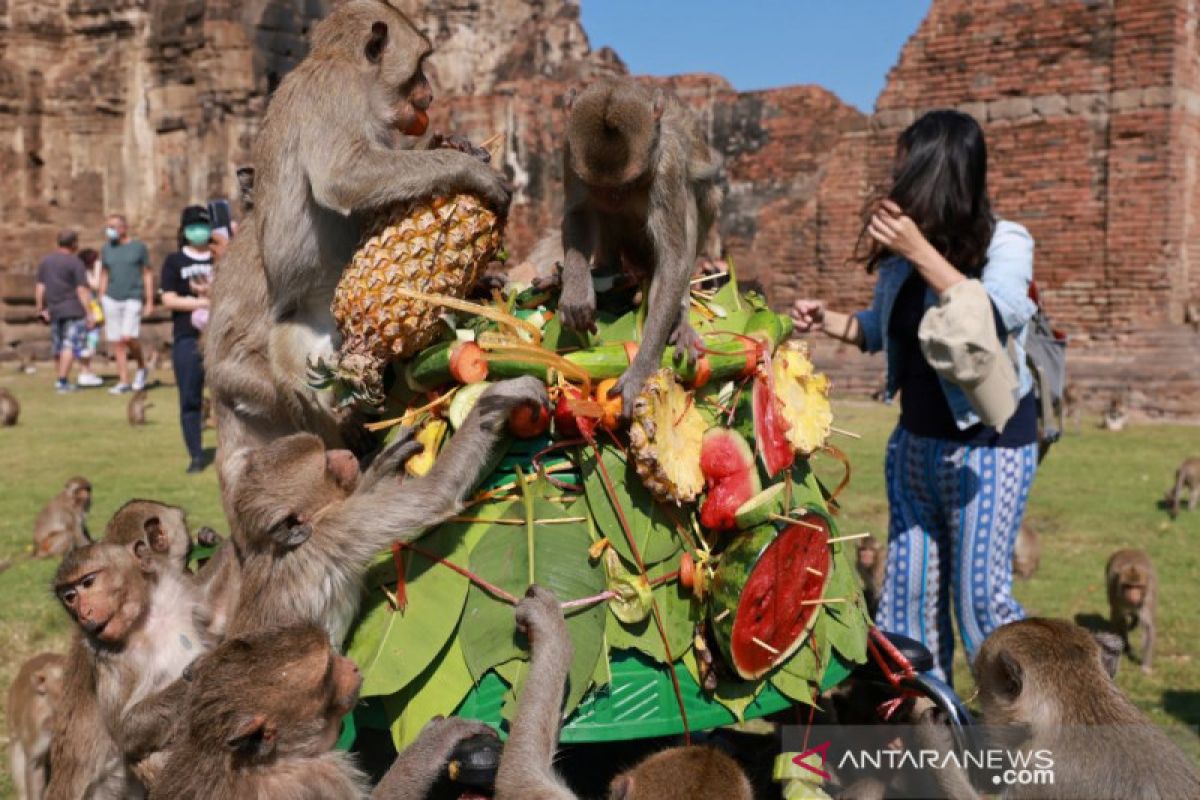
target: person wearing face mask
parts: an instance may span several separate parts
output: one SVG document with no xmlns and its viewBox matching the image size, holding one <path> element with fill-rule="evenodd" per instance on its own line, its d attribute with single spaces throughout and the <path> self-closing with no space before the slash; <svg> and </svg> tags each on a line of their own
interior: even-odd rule
<svg viewBox="0 0 1200 800">
<path fill-rule="evenodd" d="M 112 214 L 107 219 L 105 232 L 106 242 L 100 254 L 102 267 L 99 290 L 104 319 L 105 337 L 111 348 L 118 370 L 118 383 L 108 391 L 113 395 L 144 389 L 146 378 L 145 362 L 139 340 L 141 319 L 154 313 L 154 279 L 147 246 L 129 235 L 127 219 L 122 214 Z M 138 367 L 131 382 L 129 374 L 129 358 L 131 354 Z"/>
<path fill-rule="evenodd" d="M 206 464 L 201 442 L 204 373 L 199 342 L 199 330 L 193 323 L 193 312 L 209 307 L 208 288 L 213 271 L 212 228 L 207 209 L 199 205 L 187 207 L 182 213 L 179 237 L 179 250 L 167 256 L 163 263 L 161 279 L 163 306 L 172 312 L 173 324 L 172 362 L 179 394 L 180 418 L 184 441 L 189 455 L 188 474 L 202 471 Z"/>
</svg>

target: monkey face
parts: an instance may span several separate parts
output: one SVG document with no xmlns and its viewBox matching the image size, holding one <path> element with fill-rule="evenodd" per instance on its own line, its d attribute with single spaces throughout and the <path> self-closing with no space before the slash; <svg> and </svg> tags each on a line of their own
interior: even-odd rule
<svg viewBox="0 0 1200 800">
<path fill-rule="evenodd" d="M 1140 583 L 1127 583 L 1123 582 L 1120 587 L 1120 592 L 1125 603 L 1135 608 L 1139 608 L 1144 604 L 1145 590 L 1145 585 Z"/>
<path fill-rule="evenodd" d="M 69 480 L 66 486 L 67 493 L 71 498 L 74 505 L 80 512 L 87 512 L 90 508 L 92 500 L 92 485 L 85 479 L 80 477 L 76 477 Z"/>
<path fill-rule="evenodd" d="M 61 697 L 63 685 L 63 668 L 61 663 L 57 662 L 42 666 L 33 676 L 33 688 L 35 693 L 44 697 L 53 704 Z"/>
<path fill-rule="evenodd" d="M 862 568 L 869 569 L 875 565 L 877 558 L 877 552 L 874 546 L 866 545 L 860 545 L 858 552 L 858 563 Z"/>
<path fill-rule="evenodd" d="M 56 577 L 55 588 L 58 598 L 76 622 L 93 640 L 109 644 L 124 642 L 143 614 L 148 593 L 145 580 L 135 559 L 122 548 L 108 545 L 118 552 L 126 552 L 128 559 L 98 557 L 83 559 L 69 574 Z"/>
<path fill-rule="evenodd" d="M 341 11 L 345 17 L 356 16 L 360 25 L 369 30 L 362 54 L 369 69 L 374 72 L 373 83 L 392 96 L 384 99 L 391 111 L 393 124 L 399 132 L 417 136 L 424 134 L 428 119 L 425 112 L 433 102 L 433 91 L 425 72 L 425 60 L 432 51 L 432 45 L 401 12 L 389 7 L 376 4 L 364 4 L 360 10 L 349 6 Z M 318 36 L 316 44 L 324 44 Z"/>
</svg>

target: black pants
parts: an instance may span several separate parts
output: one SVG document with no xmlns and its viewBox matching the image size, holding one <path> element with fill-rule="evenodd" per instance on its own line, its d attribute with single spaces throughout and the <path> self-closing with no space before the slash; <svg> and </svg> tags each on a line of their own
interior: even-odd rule
<svg viewBox="0 0 1200 800">
<path fill-rule="evenodd" d="M 190 336 L 175 339 L 172 348 L 172 360 L 179 396 L 180 420 L 184 441 L 190 456 L 194 460 L 203 458 L 203 453 L 201 441 L 202 423 L 202 401 L 204 381 L 204 372 L 200 347 L 198 337 Z"/>
</svg>

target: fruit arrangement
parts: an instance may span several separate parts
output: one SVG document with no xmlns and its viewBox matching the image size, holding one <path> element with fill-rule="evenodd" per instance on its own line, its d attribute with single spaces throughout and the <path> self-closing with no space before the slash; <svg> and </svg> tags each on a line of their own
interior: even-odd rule
<svg viewBox="0 0 1200 800">
<path fill-rule="evenodd" d="M 346 340 L 337 376 L 328 368 L 319 380 L 380 417 L 368 426 L 386 439 L 402 425 L 417 426 L 426 451 L 406 465 L 411 474 L 424 474 L 489 382 L 529 374 L 547 381 L 551 410 L 521 409 L 510 418 L 511 448 L 467 509 L 420 539 L 381 556 L 369 574 L 363 608 L 347 648 L 364 673 L 363 696 L 402 748 L 432 715 L 457 713 L 498 723 L 511 717 L 527 671 L 528 645 L 516 632 L 511 608 L 532 582 L 551 588 L 563 603 L 575 650 L 566 698 L 564 740 L 582 741 L 618 705 L 629 714 L 630 674 L 670 681 L 654 712 L 671 716 L 676 729 L 713 724 L 705 709 L 718 709 L 730 721 L 813 699 L 823 680 L 866 659 L 867 615 L 846 542 L 837 532 L 830 492 L 817 478 L 809 459 L 833 450 L 828 380 L 814 370 L 803 344 L 788 341 L 790 320 L 769 310 L 763 298 L 730 282 L 717 290 L 693 290 L 691 321 L 704 343 L 696 364 L 678 364 L 669 350 L 628 413 L 608 392 L 635 355 L 642 316 L 625 300 L 601 305 L 596 333 L 582 336 L 563 329 L 555 312 L 555 295 L 528 289 L 497 293 L 486 305 L 462 301 L 470 282 L 449 277 L 454 268 L 478 272 L 481 260 L 493 256 L 492 221 L 444 223 L 467 231 L 462 259 L 404 244 L 386 259 L 356 261 L 340 288 L 334 310 Z M 369 369 L 354 376 L 345 367 L 355 359 L 369 360 Z M 445 219 L 476 212 L 466 203 Z M 434 203 L 420 214 L 436 214 L 448 207 Z M 621 738 L 615 727 L 598 738 Z"/>
</svg>

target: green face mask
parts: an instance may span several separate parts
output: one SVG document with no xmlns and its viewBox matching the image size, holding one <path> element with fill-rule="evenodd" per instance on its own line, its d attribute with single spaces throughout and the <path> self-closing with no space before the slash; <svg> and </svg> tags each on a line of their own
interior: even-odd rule
<svg viewBox="0 0 1200 800">
<path fill-rule="evenodd" d="M 187 225 L 183 232 L 185 240 L 191 245 L 196 246 L 202 246 L 210 243 L 212 231 L 210 225 L 201 224 Z"/>
</svg>

